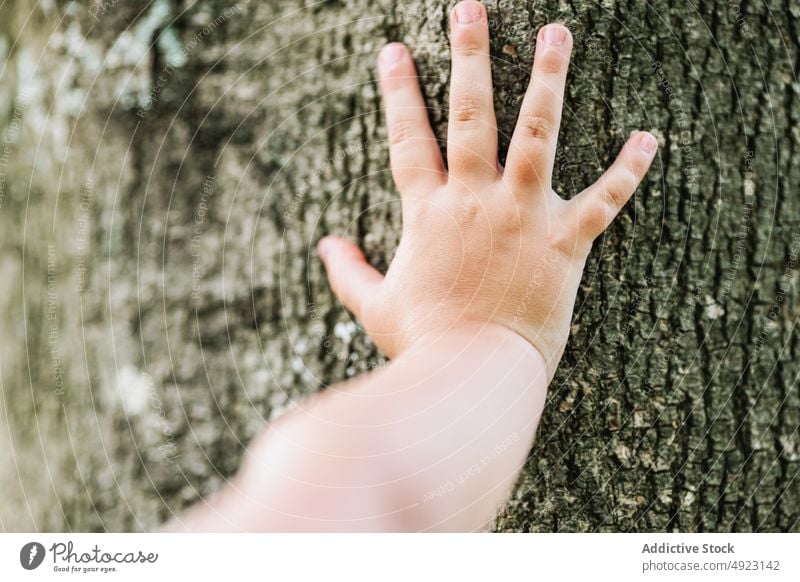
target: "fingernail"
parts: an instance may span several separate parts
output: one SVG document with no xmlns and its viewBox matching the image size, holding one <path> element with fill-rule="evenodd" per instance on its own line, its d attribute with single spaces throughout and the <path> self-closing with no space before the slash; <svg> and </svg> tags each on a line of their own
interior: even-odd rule
<svg viewBox="0 0 800 582">
<path fill-rule="evenodd" d="M 653 154 L 657 150 L 658 144 L 657 139 L 651 134 L 647 132 L 641 132 L 639 139 L 639 145 L 642 151 L 647 154 Z"/>
<path fill-rule="evenodd" d="M 481 4 L 473 1 L 464 1 L 456 5 L 455 11 L 456 19 L 459 24 L 469 24 L 478 22 L 482 19 L 483 13 Z"/>
<path fill-rule="evenodd" d="M 397 43 L 390 43 L 381 50 L 379 57 L 380 64 L 384 66 L 389 66 L 398 62 L 404 55 L 406 51 L 404 45 Z"/>
<path fill-rule="evenodd" d="M 553 45 L 562 45 L 566 39 L 566 29 L 560 25 L 548 25 L 544 28 L 543 35 L 543 39 L 546 44 Z"/>
</svg>

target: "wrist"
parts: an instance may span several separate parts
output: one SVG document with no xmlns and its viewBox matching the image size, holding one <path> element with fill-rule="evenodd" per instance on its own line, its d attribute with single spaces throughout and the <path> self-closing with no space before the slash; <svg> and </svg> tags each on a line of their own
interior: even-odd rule
<svg viewBox="0 0 800 582">
<path fill-rule="evenodd" d="M 496 347 L 516 353 L 520 358 L 542 366 L 548 368 L 547 359 L 541 350 L 521 334 L 511 328 L 496 322 L 461 321 L 444 327 L 429 329 L 413 337 L 405 349 L 399 355 L 430 350 L 442 345 L 468 347 L 475 344 L 488 347 Z M 548 374 L 548 379 L 553 375 Z"/>
</svg>

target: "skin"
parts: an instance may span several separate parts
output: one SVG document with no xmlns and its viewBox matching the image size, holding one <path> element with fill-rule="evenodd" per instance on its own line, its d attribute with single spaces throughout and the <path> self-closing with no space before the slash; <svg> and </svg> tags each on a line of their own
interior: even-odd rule
<svg viewBox="0 0 800 582">
<path fill-rule="evenodd" d="M 327 389 L 268 427 L 249 449 L 242 470 L 222 491 L 171 522 L 167 529 L 205 531 L 471 531 L 485 529 L 509 495 L 534 438 L 550 383 L 566 344 L 576 294 L 593 240 L 604 231 L 633 193 L 655 157 L 658 141 L 647 132 L 634 132 L 611 167 L 594 184 L 570 201 L 558 197 L 551 184 L 572 37 L 563 25 L 551 24 L 539 30 L 531 83 L 524 98 L 504 169 L 498 163 L 486 10 L 479 2 L 468 0 L 457 4 L 451 15 L 452 72 L 446 166 L 430 126 L 411 55 L 401 43 L 387 45 L 377 59 L 390 143 L 391 168 L 403 204 L 403 232 L 397 253 L 385 277 L 369 265 L 357 245 L 338 237 L 325 237 L 318 246 L 334 292 L 392 361 L 389 366 Z"/>
</svg>

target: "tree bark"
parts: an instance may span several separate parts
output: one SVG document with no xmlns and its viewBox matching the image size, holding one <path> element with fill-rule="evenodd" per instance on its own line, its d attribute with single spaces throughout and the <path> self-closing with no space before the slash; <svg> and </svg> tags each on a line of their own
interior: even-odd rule
<svg viewBox="0 0 800 582">
<path fill-rule="evenodd" d="M 385 361 L 331 293 L 314 247 L 324 233 L 344 234 L 359 240 L 372 263 L 385 270 L 400 237 L 400 206 L 388 169 L 386 136 L 373 64 L 376 51 L 387 41 L 403 40 L 415 54 L 436 133 L 445 137 L 449 75 L 447 2 L 342 0 L 245 2 L 163 0 L 75 3 L 15 0 L 0 7 L 0 130 L 1 301 L 0 528 L 7 530 L 149 530 L 222 484 L 236 470 L 247 442 L 266 423 L 306 396 Z M 488 0 L 502 158 L 529 77 L 536 29 L 550 20 L 565 22 L 575 39 L 556 173 L 555 189 L 568 198 L 595 180 L 632 129 L 652 129 L 663 146 L 645 183 L 592 253 L 578 299 L 571 340 L 551 392 L 539 435 L 518 486 L 494 526 L 500 531 L 799 531 L 800 513 L 799 273 L 800 252 L 798 31 L 800 8 L 789 2 L 544 1 Z"/>
</svg>

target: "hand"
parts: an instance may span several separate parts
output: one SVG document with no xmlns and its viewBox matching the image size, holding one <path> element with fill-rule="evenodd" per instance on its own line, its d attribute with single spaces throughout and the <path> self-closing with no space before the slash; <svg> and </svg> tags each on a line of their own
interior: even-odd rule
<svg viewBox="0 0 800 582">
<path fill-rule="evenodd" d="M 572 37 L 564 26 L 552 23 L 539 30 L 532 76 L 511 142 L 505 169 L 497 161 L 498 139 L 493 103 L 487 15 L 480 2 L 468 0 L 458 3 L 451 14 L 452 73 L 446 169 L 430 126 L 411 55 L 403 44 L 386 45 L 378 59 L 389 136 L 392 173 L 402 199 L 403 232 L 397 253 L 385 277 L 369 265 L 356 245 L 337 237 L 325 237 L 318 246 L 336 296 L 357 316 L 378 346 L 393 358 L 424 336 L 433 336 L 463 322 L 497 323 L 521 335 L 543 355 L 551 378 L 567 341 L 576 294 L 592 241 L 604 231 L 635 190 L 655 156 L 657 141 L 650 133 L 636 132 L 627 142 L 615 162 L 598 181 L 569 202 L 553 192 L 551 183 Z"/>
</svg>

